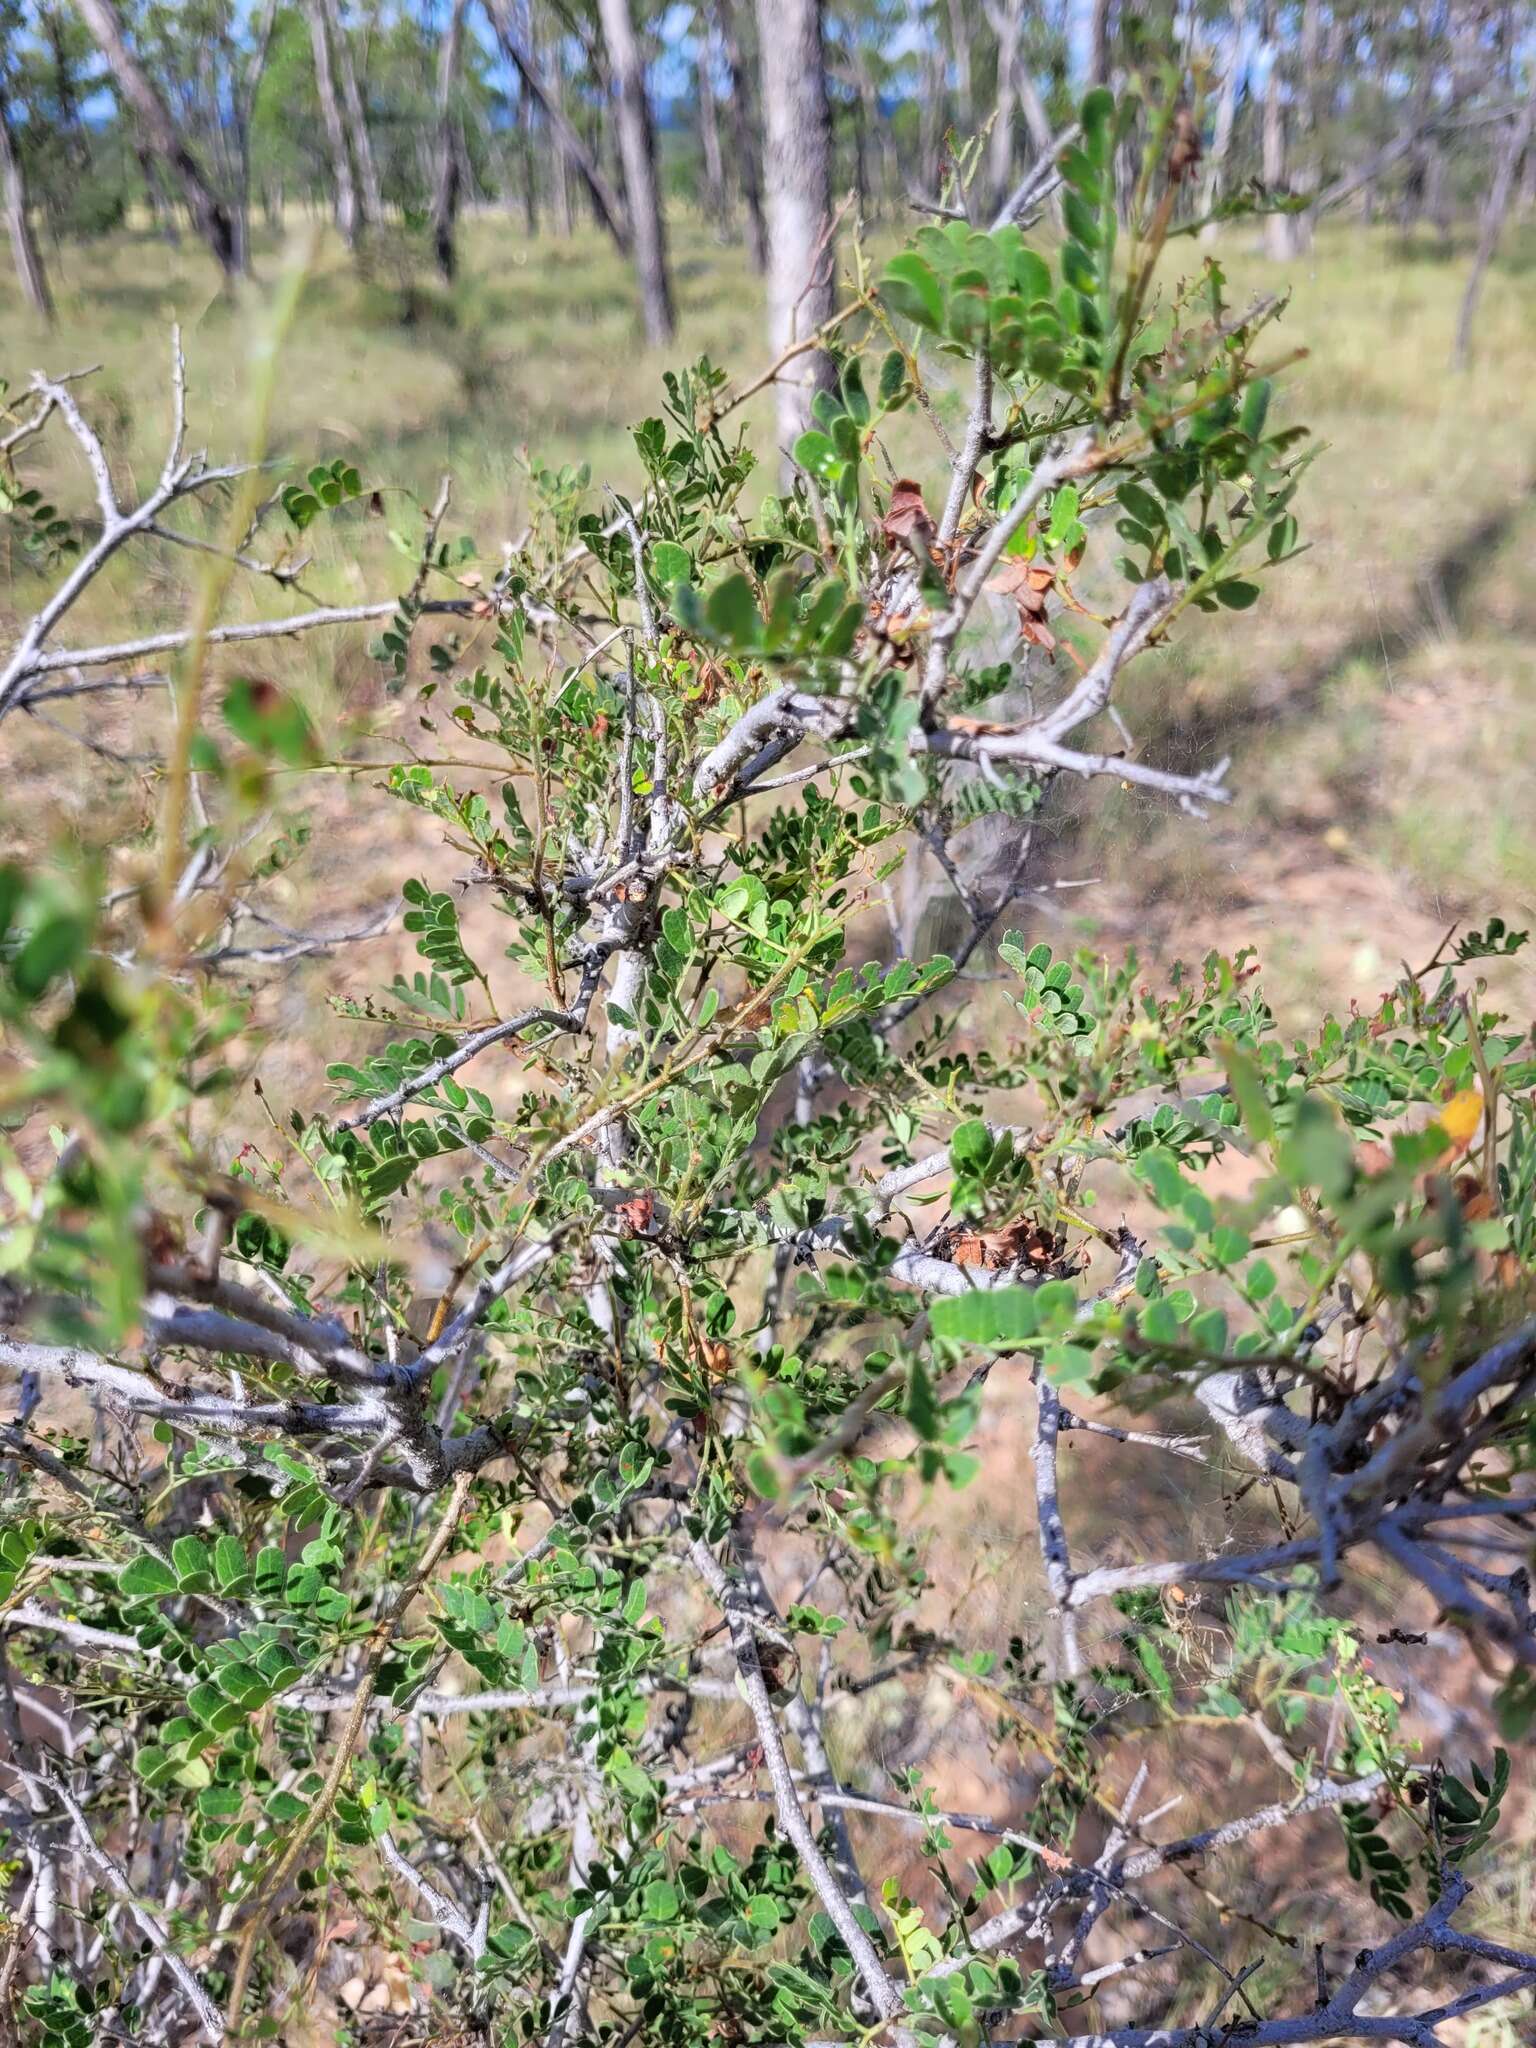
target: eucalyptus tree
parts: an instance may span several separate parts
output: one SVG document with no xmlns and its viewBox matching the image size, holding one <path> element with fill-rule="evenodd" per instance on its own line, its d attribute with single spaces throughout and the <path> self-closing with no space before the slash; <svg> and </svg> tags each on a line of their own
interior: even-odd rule
<svg viewBox="0 0 1536 2048">
<path fill-rule="evenodd" d="M 376 163 L 367 100 L 359 80 L 352 35 L 336 0 L 314 0 L 324 18 L 345 108 L 348 142 L 355 162 L 357 198 L 361 223 L 369 229 L 381 226 L 384 216 L 383 198 Z"/>
<path fill-rule="evenodd" d="M 315 86 L 323 121 L 333 185 L 335 223 L 349 249 L 356 243 L 360 221 L 360 213 L 352 147 L 337 88 L 330 12 L 317 0 L 304 0 L 313 54 Z"/>
<path fill-rule="evenodd" d="M 757 19 L 764 134 L 764 179 L 769 335 L 773 353 L 783 361 L 774 381 L 778 443 L 784 461 L 810 422 L 815 396 L 830 391 L 835 377 L 831 357 L 814 339 L 833 315 L 835 303 L 834 223 L 831 184 L 831 126 L 823 42 L 822 0 L 757 0 Z"/>
<path fill-rule="evenodd" d="M 467 0 L 451 0 L 448 18 L 441 35 L 438 58 L 437 91 L 437 143 L 430 223 L 435 260 L 443 277 L 451 282 L 456 268 L 455 226 L 460 196 L 460 151 L 455 130 L 455 97 L 460 71 Z"/>
<path fill-rule="evenodd" d="M 0 72 L 0 183 L 13 262 L 24 298 L 33 311 L 45 322 L 52 323 L 53 309 L 50 289 L 31 219 L 30 203 L 22 160 L 12 122 L 10 102 L 11 82 Z"/>
<path fill-rule="evenodd" d="M 743 50 L 743 25 L 750 26 L 750 11 L 743 8 L 740 0 L 709 0 L 718 25 L 729 81 L 729 112 L 733 142 L 734 166 L 744 209 L 747 253 L 754 269 L 764 271 L 767 264 L 767 232 L 762 199 L 762 137 L 757 94 L 754 89 L 756 72 Z"/>
<path fill-rule="evenodd" d="M 1498 144 L 1494 169 L 1481 214 L 1477 246 L 1458 316 L 1454 352 L 1454 367 L 1465 368 L 1470 356 L 1476 313 L 1486 273 L 1492 260 L 1513 199 L 1520 168 L 1536 147 L 1536 62 L 1532 63 L 1532 81 L 1523 104 L 1509 120 L 1506 132 Z"/>
<path fill-rule="evenodd" d="M 167 107 L 164 97 L 131 46 L 113 0 L 75 0 L 106 61 L 121 106 L 138 131 L 142 143 L 164 171 L 173 189 L 179 193 L 195 225 L 227 279 L 238 273 L 241 262 L 240 243 L 227 202 L 219 196 Z"/>
<path fill-rule="evenodd" d="M 485 0 L 486 14 L 501 50 L 517 73 L 526 92 L 537 102 L 547 123 L 555 149 L 579 178 L 589 197 L 595 218 L 623 255 L 629 256 L 634 244 L 624 197 L 614 188 L 598 158 L 570 116 L 560 84 L 559 64 L 548 73 L 513 0 Z"/>
<path fill-rule="evenodd" d="M 629 0 L 598 0 L 598 10 L 613 86 L 612 118 L 616 126 L 626 194 L 629 233 L 640 293 L 643 326 L 648 343 L 657 347 L 671 339 L 675 324 L 664 219 L 656 158 L 655 133 L 646 74 L 647 68 Z"/>
</svg>

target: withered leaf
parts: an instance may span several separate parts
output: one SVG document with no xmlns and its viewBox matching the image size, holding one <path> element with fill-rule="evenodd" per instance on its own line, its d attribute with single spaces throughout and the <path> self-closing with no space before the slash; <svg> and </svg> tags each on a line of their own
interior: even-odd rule
<svg viewBox="0 0 1536 2048">
<path fill-rule="evenodd" d="M 649 1230 L 654 1216 L 655 1203 L 653 1195 L 647 1190 L 617 1205 L 613 1214 L 623 1237 L 642 1236 Z"/>
<path fill-rule="evenodd" d="M 1006 560 L 985 586 L 989 591 L 1013 598 L 1017 611 L 1021 635 L 1026 641 L 1052 651 L 1058 643 L 1047 622 L 1047 596 L 1054 588 L 1057 574 L 1051 566 L 1031 563 L 1020 556 Z"/>
<path fill-rule="evenodd" d="M 936 537 L 936 528 L 927 510 L 920 484 L 910 479 L 900 479 L 894 484 L 887 512 L 882 523 L 882 531 L 889 544 L 906 543 L 912 552 L 920 555 L 929 552 Z"/>
</svg>

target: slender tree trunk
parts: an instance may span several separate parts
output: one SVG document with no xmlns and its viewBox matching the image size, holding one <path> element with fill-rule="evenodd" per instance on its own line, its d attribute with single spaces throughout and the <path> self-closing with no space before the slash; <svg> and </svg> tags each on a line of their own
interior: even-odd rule
<svg viewBox="0 0 1536 2048">
<path fill-rule="evenodd" d="M 1321 24 L 1318 0 L 1304 0 L 1301 40 L 1301 82 L 1297 134 L 1295 189 L 1315 194 L 1322 182 L 1322 169 L 1318 153 Z M 1302 256 L 1310 250 L 1315 223 L 1311 208 L 1304 213 L 1290 217 L 1291 253 Z"/>
<path fill-rule="evenodd" d="M 431 214 L 431 233 L 436 262 L 443 278 L 451 283 L 456 269 L 456 224 L 460 191 L 459 153 L 454 122 L 454 98 L 462 45 L 465 0 L 452 0 L 451 12 L 440 42 L 437 87 L 438 142 Z"/>
<path fill-rule="evenodd" d="M 1261 141 L 1262 176 L 1270 196 L 1279 196 L 1285 184 L 1286 163 L 1285 113 L 1281 95 L 1280 49 L 1272 11 L 1268 25 L 1269 67 L 1264 94 Z M 1271 214 L 1265 221 L 1265 244 L 1267 253 L 1273 261 L 1287 261 L 1292 253 L 1291 221 L 1287 214 Z"/>
<path fill-rule="evenodd" d="M 1406 236 L 1416 223 L 1422 211 L 1426 191 L 1430 138 L 1426 126 L 1435 84 L 1435 67 L 1430 58 L 1431 28 L 1424 6 L 1415 10 L 1413 20 L 1415 47 L 1410 63 L 1414 83 L 1411 122 L 1413 133 L 1398 212 L 1400 229 Z"/>
<path fill-rule="evenodd" d="M 835 300 L 832 237 L 830 116 L 826 91 L 821 0 L 757 0 L 765 131 L 770 343 L 775 356 L 814 333 L 832 315 Z M 833 366 L 827 351 L 816 348 L 786 364 L 776 380 L 777 442 L 787 465 L 796 440 L 809 423 L 816 390 L 832 388 Z"/>
<path fill-rule="evenodd" d="M 552 151 L 556 185 L 556 202 L 560 234 L 569 240 L 575 232 L 575 213 L 572 185 L 572 158 L 567 150 L 557 146 Z M 551 73 L 556 106 L 560 122 L 565 120 L 566 90 L 566 69 L 563 49 L 557 39 L 553 53 Z M 627 244 L 627 226 L 621 239 Z"/>
<path fill-rule="evenodd" d="M 77 0 L 77 4 L 109 67 L 122 100 L 129 107 L 145 141 L 181 191 L 194 223 L 228 278 L 239 269 L 235 237 L 228 210 L 207 183 L 203 171 L 180 134 L 162 98 L 126 43 L 112 0 Z"/>
<path fill-rule="evenodd" d="M 1481 218 L 1479 238 L 1458 319 L 1453 360 L 1454 368 L 1464 369 L 1469 361 L 1475 320 L 1486 273 L 1492 261 L 1511 202 L 1522 158 L 1536 145 L 1536 84 L 1533 88 L 1522 110 L 1511 122 L 1494 173 Z"/>
<path fill-rule="evenodd" d="M 545 81 L 530 50 L 518 31 L 507 0 L 485 0 L 488 19 L 505 55 L 518 71 L 524 86 L 543 109 L 558 150 L 583 180 L 597 219 L 624 255 L 630 254 L 630 236 L 621 201 L 596 160 Z"/>
<path fill-rule="evenodd" d="M 971 132 L 977 128 L 970 19 L 968 10 L 972 0 L 948 0 L 948 16 L 955 61 L 956 83 L 956 124 L 962 131 Z"/>
<path fill-rule="evenodd" d="M 243 275 L 250 275 L 250 203 L 251 181 L 250 125 L 269 54 L 277 0 L 267 0 L 257 22 L 254 41 L 246 65 L 236 73 L 231 96 L 235 151 L 235 199 L 234 224 L 238 265 Z"/>
<path fill-rule="evenodd" d="M 349 250 L 355 246 L 358 226 L 358 207 L 350 154 L 333 75 L 330 38 L 323 0 L 307 0 L 307 5 L 318 95 L 332 168 L 335 221 Z"/>
<path fill-rule="evenodd" d="M 55 99 L 58 109 L 59 127 L 70 163 L 83 168 L 89 163 L 90 148 L 81 115 L 65 37 L 64 10 L 56 5 L 39 8 L 37 19 L 51 56 Z"/>
<path fill-rule="evenodd" d="M 988 5 L 987 14 L 997 42 L 996 101 L 989 145 L 989 175 L 994 207 L 1002 204 L 1013 187 L 1015 82 L 1018 63 L 1018 49 L 1022 31 L 1023 0 L 1005 0 L 1003 5 Z"/>
<path fill-rule="evenodd" d="M 1020 109 L 1036 155 L 1042 155 L 1049 150 L 1055 139 L 1055 134 L 1043 99 L 1029 67 L 1020 60 L 1018 66 L 1016 80 Z"/>
<path fill-rule="evenodd" d="M 530 240 L 536 238 L 539 232 L 539 208 L 538 185 L 533 134 L 525 122 L 522 145 L 519 151 L 525 232 Z M 557 151 L 555 157 L 557 169 L 563 172 L 564 160 Z M 568 214 L 564 232 L 569 233 Z"/>
<path fill-rule="evenodd" d="M 743 60 L 734 0 L 715 0 L 716 13 L 730 81 L 730 112 L 738 178 L 746 221 L 746 246 L 753 268 L 760 273 L 767 269 L 767 238 L 762 199 L 761 149 L 750 77 Z"/>
<path fill-rule="evenodd" d="M 646 339 L 654 347 L 671 341 L 675 327 L 652 119 L 642 54 L 633 23 L 630 0 L 599 0 L 599 13 L 616 91 L 616 122 Z"/>
<path fill-rule="evenodd" d="M 713 227 L 723 235 L 729 227 L 729 211 L 717 104 L 712 73 L 712 38 L 701 37 L 695 65 L 696 90 L 702 173 L 702 209 Z"/>
<path fill-rule="evenodd" d="M 347 118 L 349 136 L 356 164 L 360 217 L 364 227 L 375 228 L 383 223 L 384 209 L 365 106 L 359 86 L 349 35 L 341 21 L 336 0 L 320 0 L 333 46 Z"/>
<path fill-rule="evenodd" d="M 1226 160 L 1230 150 L 1240 84 L 1245 68 L 1246 0 L 1232 0 L 1229 25 L 1230 45 L 1218 97 L 1211 148 L 1206 163 L 1201 209 L 1208 213 L 1214 210 L 1222 195 Z M 1216 224 L 1211 222 L 1202 232 L 1202 240 L 1213 239 L 1218 231 Z"/>
<path fill-rule="evenodd" d="M 867 45 L 861 44 L 854 52 L 857 91 L 859 95 L 866 146 L 867 173 L 870 183 L 872 217 L 879 218 L 893 193 L 894 183 L 892 172 L 889 124 L 882 118 L 879 91 L 871 63 L 871 54 Z"/>
<path fill-rule="evenodd" d="M 925 48 L 922 66 L 919 111 L 919 191 L 929 194 L 938 194 L 941 184 L 944 141 L 944 107 L 946 71 L 938 38 L 934 37 Z"/>
<path fill-rule="evenodd" d="M 180 246 L 180 230 L 174 203 L 168 202 L 162 189 L 156 160 L 151 151 L 140 141 L 134 144 L 134 154 L 140 170 L 153 223 L 169 247 L 175 248 Z"/>
<path fill-rule="evenodd" d="M 1090 88 L 1107 85 L 1109 78 L 1109 36 L 1111 0 L 1093 0 L 1089 29 L 1087 60 L 1087 83 Z"/>
<path fill-rule="evenodd" d="M 7 224 L 17 276 L 26 301 L 41 319 L 52 325 L 54 311 L 46 274 L 30 220 L 24 174 L 4 97 L 0 93 L 0 173 Z"/>
<path fill-rule="evenodd" d="M 869 217 L 871 194 L 867 143 L 868 139 L 862 97 L 855 91 L 848 102 L 846 124 L 851 134 L 853 165 L 853 186 L 858 214 L 861 219 Z M 834 109 L 833 118 L 835 125 L 837 116 Z"/>
</svg>

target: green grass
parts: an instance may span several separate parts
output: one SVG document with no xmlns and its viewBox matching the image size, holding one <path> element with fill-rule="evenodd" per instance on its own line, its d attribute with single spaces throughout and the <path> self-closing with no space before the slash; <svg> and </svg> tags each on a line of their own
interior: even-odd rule
<svg viewBox="0 0 1536 2048">
<path fill-rule="evenodd" d="M 1284 405 L 1327 445 L 1304 487 L 1305 557 L 1275 574 L 1255 612 L 1194 622 L 1176 648 L 1137 677 L 1125 705 L 1150 757 L 1171 761 L 1232 751 L 1237 804 L 1203 827 L 1127 797 L 1076 796 L 1054 858 L 1060 874 L 1103 876 L 1103 887 L 1066 898 L 1089 935 L 1159 953 L 1255 939 L 1288 996 L 1370 994 L 1383 968 L 1457 914 L 1536 918 L 1536 604 L 1530 577 L 1536 522 L 1536 233 L 1514 236 L 1489 280 L 1473 371 L 1458 378 L 1446 366 L 1467 251 L 1336 225 L 1282 279 L 1236 234 L 1219 250 L 1235 298 L 1290 285 L 1280 342 L 1309 350 L 1287 379 Z M 763 363 L 761 292 L 743 257 L 685 219 L 672 232 L 681 333 L 666 360 L 641 345 L 628 269 L 596 233 L 530 242 L 512 219 L 479 216 L 465 224 L 462 282 L 444 291 L 415 258 L 376 256 L 361 273 L 325 235 L 282 355 L 271 447 L 304 463 L 345 454 L 374 481 L 430 495 L 444 471 L 456 479 L 450 531 L 469 530 L 489 553 L 517 531 L 529 501 L 522 458 L 590 463 L 595 481 L 634 484 L 639 471 L 627 427 L 657 407 L 662 366 L 706 352 L 742 376 Z M 32 367 L 102 363 L 91 400 L 123 479 L 151 475 L 163 452 L 168 324 L 184 326 L 194 438 L 222 458 L 243 446 L 251 341 L 263 323 L 260 304 L 220 298 L 201 250 L 129 234 L 52 255 L 60 325 L 48 336 L 25 316 L 8 272 L 0 276 L 0 368 L 16 390 Z M 118 567 L 73 618 L 69 637 L 160 623 L 180 604 L 186 561 L 139 557 Z M 384 521 L 361 516 L 318 537 L 310 582 L 338 602 L 387 593 L 401 578 Z M 357 637 L 273 653 L 309 688 L 376 705 L 380 686 Z M 5 740 L 63 820 L 86 802 L 84 776 L 57 780 L 57 739 L 11 726 Z M 37 589 L 0 542 L 0 625 L 31 608 Z M 937 478 L 936 452 L 913 415 L 894 460 Z M 48 481 L 66 503 L 85 504 L 78 464 L 61 440 Z M 284 259 L 270 237 L 259 244 L 258 268 L 270 282 Z"/>
</svg>

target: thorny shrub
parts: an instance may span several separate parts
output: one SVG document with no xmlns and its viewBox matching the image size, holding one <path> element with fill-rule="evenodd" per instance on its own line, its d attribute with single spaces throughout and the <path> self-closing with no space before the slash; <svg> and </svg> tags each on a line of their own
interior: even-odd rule
<svg viewBox="0 0 1536 2048">
<path fill-rule="evenodd" d="M 395 1956 L 409 1988 L 392 2017 L 331 2006 L 338 2038 L 787 2043 L 1067 2038 L 1293 2041 L 1433 2028 L 1536 1983 L 1532 1959 L 1466 1927 L 1470 1873 L 1489 1871 L 1509 1757 L 1531 1721 L 1536 1049 L 1488 990 L 1522 936 L 1492 922 L 1403 976 L 1373 1010 L 1283 1037 L 1242 954 L 1151 979 L 1014 934 L 1038 813 L 1058 778 L 1103 776 L 1198 812 L 1226 797 L 1222 766 L 1182 775 L 1140 759 L 1111 709 L 1117 674 L 1201 607 L 1247 608 L 1300 545 L 1293 502 L 1307 444 L 1274 403 L 1278 301 L 1234 310 L 1213 260 L 1159 283 L 1191 154 L 1175 95 L 1091 96 L 1059 163 L 1065 236 L 944 220 L 853 289 L 788 489 L 765 496 L 724 375 L 706 362 L 666 378 L 664 411 L 637 429 L 644 495 L 595 497 L 585 471 L 532 469 L 533 525 L 493 567 L 425 512 L 415 571 L 373 650 L 426 742 L 398 750 L 385 799 L 428 814 L 501 921 L 488 949 L 455 890 L 399 879 L 420 969 L 350 1001 L 360 1052 L 238 1150 L 253 993 L 325 939 L 273 929 L 262 891 L 305 848 L 285 792 L 329 756 L 315 716 L 273 681 L 208 682 L 219 597 L 237 568 L 293 584 L 301 532 L 367 514 L 372 485 L 347 463 L 317 466 L 276 493 L 172 452 L 150 517 L 124 507 L 72 386 L 41 378 L 8 446 L 7 518 L 57 584 L 0 683 L 9 712 L 173 659 L 158 835 L 132 866 L 36 853 L 0 875 L 0 1009 L 8 1038 L 4 1334 L 21 1407 L 4 1432 L 6 1999 L 29 2041 L 293 2039 L 330 1949 Z M 235 503 L 200 625 L 127 650 L 59 648 L 55 629 L 106 558 L 200 501 L 210 480 Z M 1400 1643 L 1457 1628 L 1497 1676 L 1497 1729 L 1456 1773 L 1414 1751 L 1395 1690 L 1372 1671 L 1360 1559 L 1404 1589 Z M 975 1515 L 983 1413 L 1025 1413 L 1038 1552 L 995 1633 L 968 1603 L 934 1624 L 943 1525 Z M 884 463 L 888 428 L 954 367 L 973 394 L 940 505 Z M 889 877 L 918 848 L 956 884 L 965 935 L 954 957 L 902 958 L 883 935 Z M 946 1813 L 923 1771 L 922 1717 L 939 1697 L 960 1703 L 1004 1815 Z M 76 528 L 23 475 L 39 434 L 62 427 L 93 462 L 103 519 Z M 1304 1894 L 1249 1914 L 1240 1859 L 1276 1829 L 1309 1830 Z M 1226 1811 L 1158 1822 L 1192 1741 L 1230 1760 Z M 1107 1439 L 1119 1529 L 1057 1476 L 1070 1433 Z M 902 1701 L 919 1735 L 888 1769 L 861 1701 Z M 966 878 L 965 837 L 1001 824 L 1009 858 L 985 887 Z M 1141 1516 L 1137 1489 L 1163 1459 L 1186 1475 Z M 1267 1797 L 1237 1753 L 1257 1736 L 1280 1776 Z"/>
</svg>

